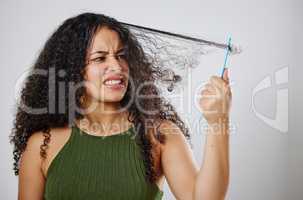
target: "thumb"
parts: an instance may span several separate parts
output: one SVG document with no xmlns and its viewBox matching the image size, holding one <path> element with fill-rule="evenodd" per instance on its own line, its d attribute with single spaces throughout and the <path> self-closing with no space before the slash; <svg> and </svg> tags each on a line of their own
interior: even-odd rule
<svg viewBox="0 0 303 200">
<path fill-rule="evenodd" d="M 229 77 L 228 72 L 228 68 L 225 68 L 224 71 L 223 76 L 223 80 L 228 83 L 229 83 Z"/>
</svg>

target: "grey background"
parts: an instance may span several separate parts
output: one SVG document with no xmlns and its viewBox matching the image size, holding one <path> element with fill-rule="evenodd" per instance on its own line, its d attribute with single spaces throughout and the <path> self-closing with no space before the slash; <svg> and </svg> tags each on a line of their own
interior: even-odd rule
<svg viewBox="0 0 303 200">
<path fill-rule="evenodd" d="M 12 147 L 8 142 L 8 137 L 12 124 L 16 82 L 25 70 L 31 66 L 39 51 L 51 32 L 65 19 L 81 12 L 88 11 L 103 13 L 114 17 L 119 20 L 132 23 L 201 37 L 217 41 L 224 42 L 228 33 L 232 34 L 235 43 L 240 44 L 244 50 L 242 54 L 232 57 L 230 61 L 233 97 L 232 114 L 231 122 L 234 128 L 230 141 L 230 151 L 231 173 L 229 189 L 226 199 L 237 200 L 270 200 L 283 200 L 287 199 L 298 200 L 303 198 L 303 178 L 302 133 L 302 83 L 301 79 L 302 69 L 302 0 L 293 0 L 245 1 L 241 0 L 229 1 L 162 1 L 158 0 L 150 1 L 77 1 L 45 1 L 31 0 L 25 1 L 7 0 L 1 2 L 0 10 L 1 36 L 0 60 L 1 64 L 1 110 L 2 114 L 0 118 L 2 127 L 1 141 L 1 172 L 0 199 L 17 199 L 18 182 L 12 171 Z M 275 118 L 277 100 L 275 95 L 280 86 L 273 86 L 253 96 L 253 90 L 264 77 L 269 76 L 274 79 L 275 72 L 286 67 L 288 71 L 288 83 L 282 87 L 288 90 L 288 131 L 280 131 L 266 123 L 255 115 L 252 109 L 251 99 L 255 96 L 255 104 L 257 111 L 271 118 Z M 212 75 L 217 75 L 223 62 L 223 52 L 218 51 L 210 55 L 203 57 L 200 67 L 192 74 L 192 85 L 185 90 L 193 93 L 199 84 L 206 81 Z M 184 103 L 180 98 L 175 101 L 180 112 L 186 120 L 196 123 L 200 116 L 191 98 L 184 98 Z M 200 166 L 202 160 L 205 137 L 204 133 L 192 125 L 192 133 L 195 157 Z M 174 199 L 166 183 L 165 188 L 165 199 Z M 287 110 L 283 108 L 284 115 Z M 282 123 L 287 125 L 287 120 Z"/>
</svg>

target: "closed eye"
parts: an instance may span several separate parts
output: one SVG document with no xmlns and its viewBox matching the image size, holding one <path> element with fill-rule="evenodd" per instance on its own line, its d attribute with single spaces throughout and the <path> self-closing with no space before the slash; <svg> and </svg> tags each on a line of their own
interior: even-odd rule
<svg viewBox="0 0 303 200">
<path fill-rule="evenodd" d="M 118 54 L 117 57 L 119 60 L 122 59 L 126 59 L 126 54 Z"/>
<path fill-rule="evenodd" d="M 123 51 L 121 52 L 117 54 L 116 54 L 115 58 L 120 61 L 126 61 L 127 57 L 126 53 L 124 52 L 126 51 Z M 101 56 L 94 58 L 89 61 L 91 61 L 95 63 L 102 63 L 106 61 L 106 56 Z"/>
<path fill-rule="evenodd" d="M 102 56 L 103 57 L 98 57 L 91 60 L 91 61 L 99 63 L 104 62 L 106 59 L 106 57 Z"/>
</svg>

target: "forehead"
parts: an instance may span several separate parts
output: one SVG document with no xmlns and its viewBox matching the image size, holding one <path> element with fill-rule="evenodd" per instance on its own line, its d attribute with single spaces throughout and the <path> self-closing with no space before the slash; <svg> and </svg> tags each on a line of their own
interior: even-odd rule
<svg viewBox="0 0 303 200">
<path fill-rule="evenodd" d="M 123 46 L 123 45 L 119 36 L 117 32 L 106 27 L 101 27 L 103 28 L 99 28 L 93 38 L 91 48 L 92 51 L 97 50 L 101 50 L 114 51 Z"/>
</svg>

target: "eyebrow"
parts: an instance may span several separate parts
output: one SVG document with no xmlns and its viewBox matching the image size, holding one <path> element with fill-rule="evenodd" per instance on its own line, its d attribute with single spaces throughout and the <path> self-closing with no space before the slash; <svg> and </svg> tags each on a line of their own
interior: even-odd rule
<svg viewBox="0 0 303 200">
<path fill-rule="evenodd" d="M 92 53 L 89 55 L 98 54 L 107 54 L 110 52 L 106 51 L 99 50 L 97 51 Z M 123 47 L 121 48 L 114 53 L 119 53 L 125 51 L 126 49 L 126 47 Z"/>
</svg>

